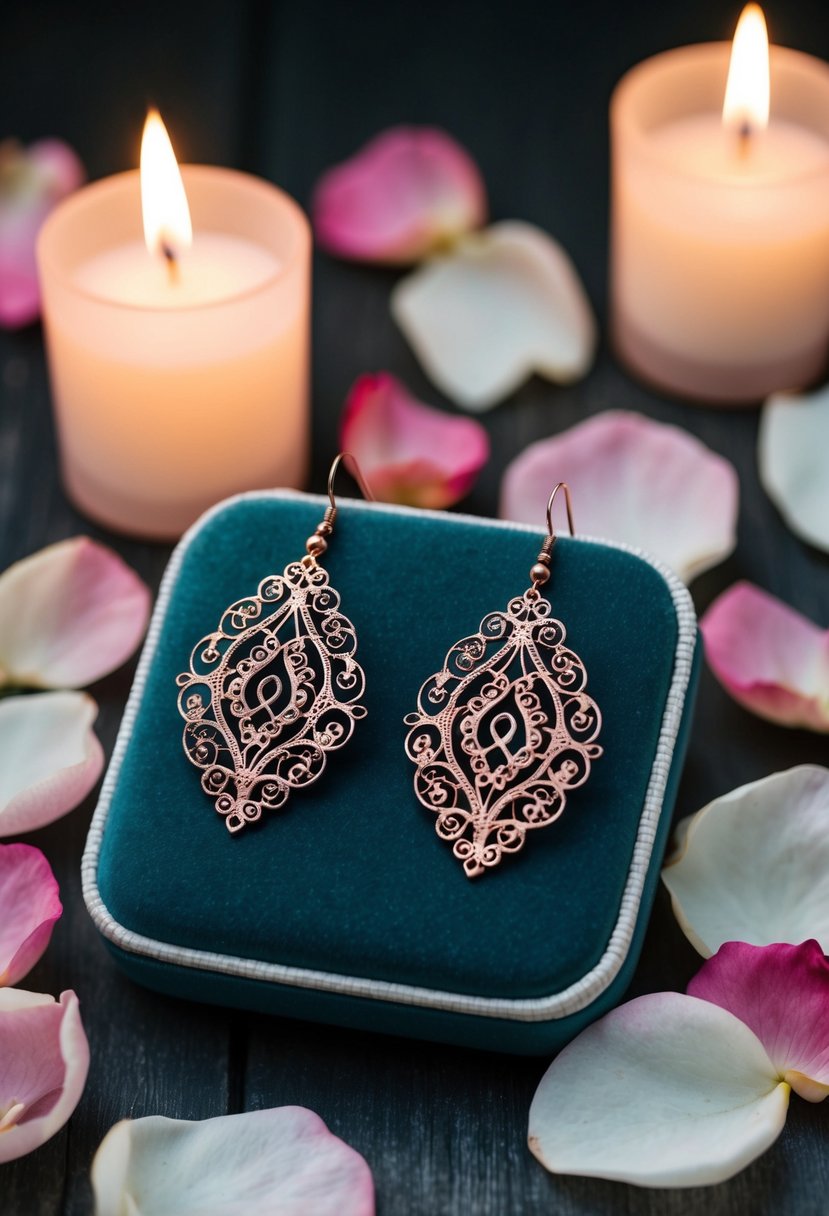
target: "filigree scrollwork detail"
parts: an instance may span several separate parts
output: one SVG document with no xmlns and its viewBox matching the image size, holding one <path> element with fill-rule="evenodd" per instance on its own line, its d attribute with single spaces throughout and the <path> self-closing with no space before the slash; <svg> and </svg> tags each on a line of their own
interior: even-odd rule
<svg viewBox="0 0 829 1216">
<path fill-rule="evenodd" d="M 179 711 L 184 719 L 183 746 L 188 759 L 202 771 L 201 784 L 232 834 L 261 818 L 262 812 L 284 806 L 291 792 L 313 784 L 325 770 L 327 753 L 346 744 L 366 710 L 360 702 L 365 687 L 364 672 L 354 657 L 357 643 L 354 625 L 339 611 L 340 596 L 329 584 L 327 572 L 311 558 L 289 564 L 281 575 L 270 575 L 261 582 L 256 593 L 227 607 L 216 630 L 203 638 L 192 650 L 189 670 L 177 676 Z"/>
<path fill-rule="evenodd" d="M 482 620 L 478 633 L 457 641 L 447 653 L 443 668 L 425 681 L 419 693 L 417 710 L 407 716 L 406 752 L 416 767 L 413 787 L 420 802 L 437 815 L 436 830 L 440 839 L 450 842 L 468 877 L 477 877 L 523 847 L 528 831 L 549 825 L 562 815 L 569 792 L 585 782 L 602 749 L 595 741 L 601 729 L 601 711 L 586 691 L 587 675 L 580 657 L 566 646 L 564 625 L 551 616 L 551 605 L 534 587 L 510 602 L 505 612 L 493 612 Z"/>
</svg>

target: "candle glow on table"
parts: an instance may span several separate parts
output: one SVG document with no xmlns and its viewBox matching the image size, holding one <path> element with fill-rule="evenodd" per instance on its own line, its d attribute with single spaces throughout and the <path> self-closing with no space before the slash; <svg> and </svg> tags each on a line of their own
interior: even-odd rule
<svg viewBox="0 0 829 1216">
<path fill-rule="evenodd" d="M 617 87 L 611 106 L 613 169 L 611 288 L 613 336 L 620 356 L 645 379 L 678 394 L 724 403 L 755 401 L 775 390 L 806 386 L 822 372 L 829 347 L 829 66 L 795 51 L 772 47 L 770 57 L 761 9 L 747 6 L 733 43 L 686 47 L 660 55 L 632 69 Z"/>
<path fill-rule="evenodd" d="M 274 486 L 301 487 L 307 467 L 310 234 L 305 216 L 290 198 L 266 182 L 229 170 L 191 166 L 179 170 L 160 117 L 151 112 L 144 132 L 141 173 L 122 174 L 88 186 L 57 208 L 42 229 L 38 249 L 48 350 L 65 485 L 81 510 L 116 530 L 160 538 L 176 538 L 207 506 L 236 491 Z"/>
</svg>

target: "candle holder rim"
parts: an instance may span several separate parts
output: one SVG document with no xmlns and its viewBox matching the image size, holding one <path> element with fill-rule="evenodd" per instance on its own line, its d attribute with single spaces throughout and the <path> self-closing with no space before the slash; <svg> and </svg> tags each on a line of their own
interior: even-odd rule
<svg viewBox="0 0 829 1216">
<path fill-rule="evenodd" d="M 225 308 L 267 292 L 297 269 L 310 252 L 312 241 L 310 221 L 304 210 L 294 198 L 275 183 L 237 169 L 200 163 L 186 163 L 179 166 L 186 186 L 188 177 L 230 176 L 249 189 L 255 189 L 275 196 L 292 216 L 301 235 L 293 244 L 289 257 L 280 259 L 277 269 L 256 285 L 217 299 L 190 303 L 179 310 L 117 300 L 79 285 L 61 260 L 48 250 L 55 228 L 79 208 L 89 204 L 91 193 L 101 194 L 126 186 L 131 179 L 140 180 L 139 169 L 126 170 L 97 179 L 82 186 L 64 199 L 51 211 L 41 226 L 36 241 L 36 258 L 41 281 L 47 273 L 75 296 L 95 304 L 125 312 L 163 315 L 168 312 L 193 313 Z"/>
<path fill-rule="evenodd" d="M 658 52 L 635 64 L 624 73 L 611 92 L 610 123 L 614 139 L 621 138 L 633 146 L 633 151 L 654 166 L 667 171 L 667 165 L 662 155 L 655 149 L 650 134 L 659 127 L 646 128 L 629 113 L 625 105 L 633 91 L 643 86 L 658 61 L 670 58 L 690 58 L 694 52 L 699 60 L 709 57 L 714 61 L 722 57 L 724 67 L 723 96 L 732 43 L 728 40 L 688 44 Z M 812 180 L 817 180 L 829 173 L 829 153 L 826 163 L 789 174 L 782 180 L 766 177 L 720 181 L 686 169 L 672 162 L 670 166 L 671 176 L 716 192 L 737 189 L 745 191 L 782 189 L 789 190 Z M 772 63 L 803 64 L 815 78 L 821 77 L 827 91 L 827 108 L 829 108 L 829 63 L 807 52 L 774 44 L 769 47 Z"/>
</svg>

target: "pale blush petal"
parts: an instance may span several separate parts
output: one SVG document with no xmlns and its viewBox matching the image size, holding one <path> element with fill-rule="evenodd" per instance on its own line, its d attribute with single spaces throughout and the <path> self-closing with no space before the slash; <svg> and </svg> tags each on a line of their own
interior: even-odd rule
<svg viewBox="0 0 829 1216">
<path fill-rule="evenodd" d="M 802 726 L 816 731 L 829 732 L 829 630 L 823 630 L 783 602 L 748 582 L 741 582 L 732 586 L 713 602 L 700 622 L 708 663 L 719 681 L 734 699 L 759 716 L 787 726 Z"/>
<path fill-rule="evenodd" d="M 728 556 L 735 547 L 738 504 L 738 478 L 732 466 L 684 430 L 626 411 L 605 411 L 553 437 L 532 444 L 509 465 L 502 481 L 500 513 L 503 518 L 535 524 L 553 485 L 564 478 L 571 488 L 578 531 L 584 535 L 623 542 L 643 549 L 662 560 L 686 582 Z"/>
<path fill-rule="evenodd" d="M 54 925 L 62 912 L 58 886 L 48 862 L 41 850 L 25 844 L 0 845 L 0 987 L 15 984 L 28 973 L 42 955 L 49 943 Z"/>
<path fill-rule="evenodd" d="M 401 281 L 392 293 L 392 313 L 428 375 L 444 393 L 459 404 L 473 410 L 488 409 L 514 392 L 535 372 L 555 382 L 568 383 L 585 375 L 593 359 L 597 337 L 594 318 L 581 282 L 566 252 L 552 237 L 528 223 L 511 221 L 495 224 L 483 232 L 462 239 L 448 254 L 437 257 Z"/>
<path fill-rule="evenodd" d="M 34 142 L 28 149 L 27 155 L 35 174 L 40 191 L 51 203 L 55 203 L 77 189 L 84 183 L 86 176 L 85 170 L 78 156 L 70 146 L 58 139 L 45 139 Z"/>
<path fill-rule="evenodd" d="M 15 685 L 39 687 L 75 687 L 88 684 L 122 665 L 136 648 L 145 631 L 150 609 L 150 592 L 144 583 L 113 551 L 83 536 L 52 545 L 13 565 L 0 576 L 0 679 Z"/>
<path fill-rule="evenodd" d="M 829 769 L 805 764 L 741 787 L 711 802 L 682 827 L 683 845 L 663 870 L 662 878 L 670 893 L 677 921 L 695 948 L 707 958 L 727 941 L 740 941 L 762 946 L 777 943 L 797 944 L 815 937 L 824 951 L 829 950 Z"/>
<path fill-rule="evenodd" d="M 82 183 L 84 172 L 79 160 L 68 146 L 56 140 L 43 140 L 26 149 L 12 140 L 0 142 L 0 325 L 13 329 L 34 321 L 40 310 L 39 286 L 35 260 L 35 243 L 40 226 L 55 204 Z"/>
<path fill-rule="evenodd" d="M 486 193 L 479 170 L 467 152 L 446 133 L 433 128 L 397 127 L 380 134 L 349 160 L 325 173 L 316 186 L 312 203 L 313 222 L 319 246 L 343 258 L 400 265 L 410 264 L 483 223 L 487 215 Z"/>
<path fill-rule="evenodd" d="M 77 997 L 73 991 L 65 991 L 57 1003 L 53 997 L 7 988 L 0 990 L 0 1163 L 16 1159 L 36 1149 L 59 1131 L 71 1116 L 82 1094 L 89 1067 L 89 1047 L 80 1017 Z"/>
<path fill-rule="evenodd" d="M 318 1116 L 302 1107 L 282 1107 L 192 1122 L 156 1116 L 118 1123 L 106 1136 L 93 1161 L 92 1174 L 97 1216 L 122 1216 L 126 1211 L 141 1216 L 201 1216 L 208 1212 L 245 1216 L 370 1216 L 375 1208 L 371 1173 L 363 1157 L 331 1133 Z"/>
<path fill-rule="evenodd" d="M 98 707 L 88 695 L 74 692 L 54 692 L 10 697 L 0 701 L 0 837 L 23 834 L 52 822 L 77 806 L 93 788 L 101 773 L 104 758 L 101 746 L 92 729 Z"/>
<path fill-rule="evenodd" d="M 769 398 L 762 412 L 759 436 L 759 471 L 762 484 L 790 528 L 801 538 L 825 551 L 829 551 L 829 479 L 826 474 L 826 454 L 829 449 L 829 384 L 812 394 L 800 396 L 777 394 Z"/>
<path fill-rule="evenodd" d="M 341 447 L 356 458 L 374 496 L 378 500 L 432 508 L 443 508 L 457 501 L 468 493 L 489 455 L 489 440 L 483 427 L 473 420 L 450 415 L 432 408 L 415 399 L 401 382 L 387 372 L 361 376 L 351 389 L 343 411 L 340 433 Z"/>
<path fill-rule="evenodd" d="M 706 1185 L 723 1181 L 741 1170 L 774 1142 L 785 1122 L 789 1093 L 754 1033 L 730 1013 L 704 1001 L 672 992 L 643 996 L 620 1007 L 579 1035 L 553 1062 L 538 1087 L 529 1114 L 529 1143 L 532 1151 L 551 1172 L 609 1178 L 649 1187 Z"/>
<path fill-rule="evenodd" d="M 829 1091 L 829 963 L 817 941 L 811 940 L 799 945 L 777 944 L 759 947 L 742 942 L 726 942 L 704 965 L 688 986 L 689 994 L 727 1009 L 752 1029 L 761 1042 L 780 1076 L 808 1101 L 821 1101 Z"/>
</svg>

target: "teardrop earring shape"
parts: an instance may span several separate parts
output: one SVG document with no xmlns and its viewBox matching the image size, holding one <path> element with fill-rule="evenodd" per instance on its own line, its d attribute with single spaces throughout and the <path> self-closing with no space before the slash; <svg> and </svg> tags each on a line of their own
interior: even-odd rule
<svg viewBox="0 0 829 1216">
<path fill-rule="evenodd" d="M 372 498 L 352 456 L 341 452 L 331 466 L 328 485 L 329 508 L 306 545 L 307 555 L 261 581 L 256 594 L 240 599 L 225 609 L 217 627 L 193 648 L 188 671 L 177 676 L 179 711 L 184 719 L 183 746 L 186 757 L 202 771 L 201 784 L 232 834 L 261 818 L 262 812 L 283 806 L 291 794 L 314 783 L 326 768 L 327 754 L 349 742 L 356 721 L 367 715 L 361 701 L 365 686 L 364 672 L 355 659 L 357 642 L 354 624 L 339 611 L 340 599 L 320 562 L 334 530 L 337 508 L 332 486 L 340 462 L 350 458 L 354 474 L 366 498 Z"/>
<path fill-rule="evenodd" d="M 596 741 L 602 718 L 596 702 L 586 693 L 587 673 L 579 656 L 565 645 L 566 627 L 551 616 L 551 604 L 540 592 L 550 576 L 550 564 L 556 537 L 552 523 L 552 506 L 559 489 L 564 491 L 571 536 L 573 527 L 569 488 L 561 482 L 553 490 L 547 504 L 547 535 L 530 573 L 531 584 L 524 594 L 511 600 L 505 611 L 492 612 L 480 623 L 479 632 L 454 643 L 441 668 L 420 687 L 417 710 L 407 716 L 406 753 L 416 766 L 414 786 L 418 800 L 437 815 L 436 830 L 439 837 L 450 843 L 468 878 L 478 877 L 523 847 L 529 831 L 550 825 L 563 813 L 569 793 L 588 779 L 592 762 L 603 753 Z"/>
</svg>

